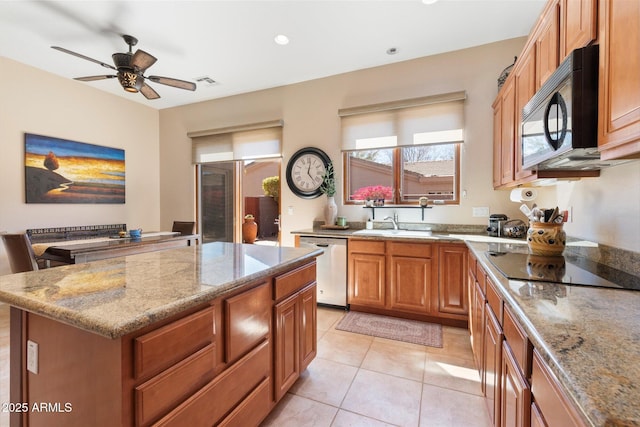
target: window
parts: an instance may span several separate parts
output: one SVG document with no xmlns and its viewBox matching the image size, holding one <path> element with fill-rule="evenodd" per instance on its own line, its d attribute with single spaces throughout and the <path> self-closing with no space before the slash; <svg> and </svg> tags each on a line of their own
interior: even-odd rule
<svg viewBox="0 0 640 427">
<path fill-rule="evenodd" d="M 432 200 L 438 200 L 453 204 L 459 203 L 459 181 L 460 145 L 463 141 L 463 110 L 465 96 L 464 92 L 448 94 L 397 102 L 345 109 L 339 112 L 342 120 L 345 192 L 345 204 L 358 203 L 367 199 L 384 199 L 386 203 L 401 204 L 415 204 L 420 197 L 425 196 Z"/>
</svg>

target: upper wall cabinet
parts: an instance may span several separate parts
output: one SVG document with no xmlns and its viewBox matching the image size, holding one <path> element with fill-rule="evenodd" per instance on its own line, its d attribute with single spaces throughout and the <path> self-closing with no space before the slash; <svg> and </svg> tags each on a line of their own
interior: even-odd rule
<svg viewBox="0 0 640 427">
<path fill-rule="evenodd" d="M 576 49 L 586 46 L 596 39 L 597 33 L 597 0 L 583 0 L 579 1 L 571 0 L 562 0 L 561 7 L 561 24 L 562 34 L 560 42 L 560 63 L 571 52 Z"/>
<path fill-rule="evenodd" d="M 548 78 L 556 69 L 559 63 L 560 19 L 560 7 L 557 0 L 549 2 L 544 12 L 535 29 L 532 37 L 535 42 L 535 48 L 537 88 L 540 88 Z"/>
<path fill-rule="evenodd" d="M 522 169 L 521 131 L 520 126 L 522 109 L 568 54 L 575 49 L 590 45 L 596 38 L 598 25 L 597 18 L 597 0 L 549 0 L 531 33 L 528 40 L 516 62 L 513 71 L 499 92 L 494 104 L 494 136 L 493 140 L 494 152 L 493 158 L 494 162 L 493 180 L 494 188 L 508 188 L 533 182 L 537 179 L 552 178 L 577 178 L 581 176 L 595 176 L 573 171 L 531 171 Z M 620 87 L 620 92 L 628 94 L 628 99 L 616 101 L 622 104 L 631 100 L 635 101 L 636 125 L 638 125 L 638 91 L 631 93 Z M 617 59 L 624 62 L 628 73 L 638 67 L 638 57 Z M 638 23 L 634 21 L 630 26 L 636 25 L 635 33 L 634 48 L 638 48 Z M 623 35 L 623 31 L 618 27 L 616 31 Z M 638 6 L 640 2 L 628 2 Z M 602 0 L 604 4 L 611 0 Z M 638 129 L 633 134 L 638 135 Z M 634 65 L 629 61 L 636 61 Z"/>
<path fill-rule="evenodd" d="M 623 1 L 601 0 L 599 26 L 600 24 L 599 107 L 599 136 L 598 143 L 602 158 L 606 160 L 620 158 L 640 158 L 640 71 L 640 1 Z"/>
</svg>

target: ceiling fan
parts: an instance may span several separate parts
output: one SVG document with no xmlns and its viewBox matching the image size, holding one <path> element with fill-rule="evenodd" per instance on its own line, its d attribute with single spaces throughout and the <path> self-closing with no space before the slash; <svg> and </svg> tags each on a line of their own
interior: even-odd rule
<svg viewBox="0 0 640 427">
<path fill-rule="evenodd" d="M 115 67 L 111 65 L 61 47 L 56 46 L 52 46 L 52 48 L 60 51 L 98 64 L 104 67 L 117 71 L 117 74 L 107 75 L 100 75 L 74 78 L 75 80 L 86 81 L 91 81 L 114 78 L 118 77 L 118 80 L 125 91 L 135 93 L 140 92 L 148 99 L 156 99 L 161 97 L 155 90 L 145 83 L 145 79 L 158 83 L 182 89 L 194 91 L 197 84 L 190 82 L 173 78 L 157 76 L 144 76 L 144 72 L 157 61 L 157 58 L 140 49 L 133 53 L 131 48 L 136 45 L 138 41 L 135 37 L 128 35 L 121 35 L 129 47 L 129 51 L 125 53 L 114 53 L 112 57 Z"/>
</svg>

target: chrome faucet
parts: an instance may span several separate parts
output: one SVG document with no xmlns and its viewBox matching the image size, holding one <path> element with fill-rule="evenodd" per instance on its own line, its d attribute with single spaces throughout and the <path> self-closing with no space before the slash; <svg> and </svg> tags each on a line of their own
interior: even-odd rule
<svg viewBox="0 0 640 427">
<path fill-rule="evenodd" d="M 393 217 L 389 216 L 385 217 L 384 220 L 389 220 L 392 222 L 394 231 L 395 230 L 398 230 L 398 214 L 394 212 Z"/>
</svg>

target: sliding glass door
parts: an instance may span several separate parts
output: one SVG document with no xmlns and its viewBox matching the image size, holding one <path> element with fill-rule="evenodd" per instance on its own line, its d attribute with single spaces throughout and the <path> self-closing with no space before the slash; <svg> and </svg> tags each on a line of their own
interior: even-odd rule
<svg viewBox="0 0 640 427">
<path fill-rule="evenodd" d="M 235 205 L 234 201 L 235 185 L 234 181 L 235 166 L 233 161 L 199 165 L 200 171 L 199 177 L 200 185 L 199 193 L 200 219 L 202 238 L 203 243 L 215 241 L 234 242 L 234 231 Z"/>
</svg>

